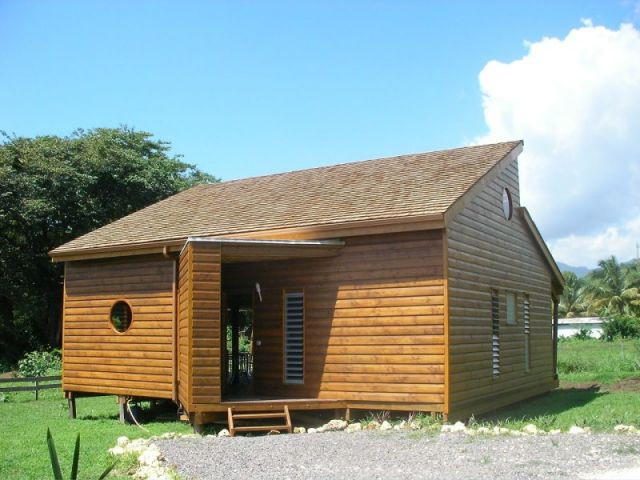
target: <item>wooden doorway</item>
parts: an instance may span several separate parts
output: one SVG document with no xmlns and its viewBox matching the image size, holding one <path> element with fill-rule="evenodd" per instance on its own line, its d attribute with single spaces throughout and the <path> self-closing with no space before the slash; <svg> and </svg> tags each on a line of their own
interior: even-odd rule
<svg viewBox="0 0 640 480">
<path fill-rule="evenodd" d="M 253 329 L 254 323 L 254 295 L 252 291 L 225 291 L 222 296 L 223 320 L 222 336 L 223 352 L 222 384 L 224 396 L 239 397 L 250 397 L 253 393 L 253 363 L 254 341 Z"/>
</svg>

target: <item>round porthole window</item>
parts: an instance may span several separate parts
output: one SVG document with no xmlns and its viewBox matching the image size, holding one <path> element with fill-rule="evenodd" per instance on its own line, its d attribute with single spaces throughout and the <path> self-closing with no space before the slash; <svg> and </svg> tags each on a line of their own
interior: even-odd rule
<svg viewBox="0 0 640 480">
<path fill-rule="evenodd" d="M 118 332 L 122 333 L 126 332 L 129 328 L 131 324 L 132 318 L 132 312 L 130 307 L 128 303 L 124 301 L 117 301 L 112 307 L 110 316 L 110 320 L 113 326 Z"/>
<path fill-rule="evenodd" d="M 502 208 L 504 216 L 509 221 L 512 217 L 513 210 L 512 199 L 510 191 L 504 187 L 502 197 Z"/>
</svg>

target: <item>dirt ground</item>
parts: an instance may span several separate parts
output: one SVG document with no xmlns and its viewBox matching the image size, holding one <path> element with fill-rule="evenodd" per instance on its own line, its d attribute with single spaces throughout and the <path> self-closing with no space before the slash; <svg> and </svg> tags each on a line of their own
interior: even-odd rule
<svg viewBox="0 0 640 480">
<path fill-rule="evenodd" d="M 628 379 L 620 380 L 612 384 L 600 384 L 596 382 L 562 382 L 559 388 L 570 389 L 568 388 L 583 389 L 594 389 L 603 392 L 640 392 L 640 378 L 630 378 Z"/>
</svg>

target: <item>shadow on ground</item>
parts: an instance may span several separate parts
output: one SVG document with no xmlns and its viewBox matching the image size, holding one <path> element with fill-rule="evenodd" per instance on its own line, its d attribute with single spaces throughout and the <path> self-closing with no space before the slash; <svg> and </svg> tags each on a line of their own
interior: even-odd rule
<svg viewBox="0 0 640 480">
<path fill-rule="evenodd" d="M 608 395 L 608 392 L 601 391 L 599 385 L 591 385 L 591 386 L 580 388 L 561 388 L 535 398 L 526 400 L 478 417 L 477 420 L 496 422 L 511 420 L 525 420 L 543 417 L 554 417 L 574 408 L 581 407 L 601 397 Z"/>
</svg>

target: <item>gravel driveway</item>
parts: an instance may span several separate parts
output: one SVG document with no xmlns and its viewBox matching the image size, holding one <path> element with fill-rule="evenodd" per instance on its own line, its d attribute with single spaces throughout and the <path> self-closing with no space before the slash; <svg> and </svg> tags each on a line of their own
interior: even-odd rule
<svg viewBox="0 0 640 480">
<path fill-rule="evenodd" d="M 551 479 L 640 479 L 640 436 L 617 435 L 613 434 L 537 436 L 469 436 L 459 433 L 428 436 L 415 432 L 362 432 L 352 433 L 337 432 L 333 433 L 224 438 L 187 438 L 158 441 L 157 445 L 169 463 L 175 466 L 179 474 L 187 479 L 319 479 L 431 479 L 463 480 L 488 479 L 492 480 Z"/>
</svg>

